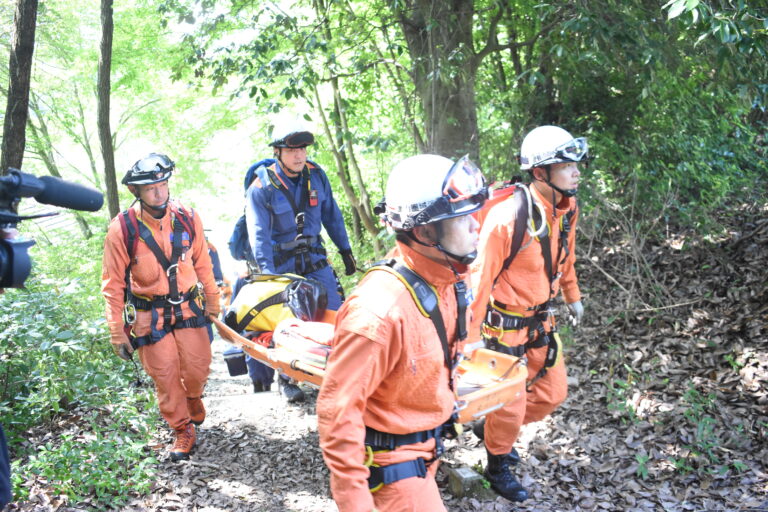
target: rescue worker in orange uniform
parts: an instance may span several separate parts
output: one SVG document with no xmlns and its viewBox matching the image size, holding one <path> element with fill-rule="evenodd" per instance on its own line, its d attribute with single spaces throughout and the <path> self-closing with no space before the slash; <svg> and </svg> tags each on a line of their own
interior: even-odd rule
<svg viewBox="0 0 768 512">
<path fill-rule="evenodd" d="M 137 198 L 133 206 L 114 218 L 109 226 L 104 247 L 102 278 L 102 291 L 107 301 L 107 316 L 114 352 L 123 359 L 130 360 L 135 349 L 144 368 L 155 383 L 160 413 L 175 432 L 175 441 L 169 455 L 172 461 L 187 459 L 196 442 L 195 426 L 204 422 L 206 411 L 201 399 L 210 370 L 211 350 L 206 326 L 208 315 L 219 315 L 219 290 L 213 276 L 212 266 L 200 216 L 170 198 L 168 181 L 175 167 L 174 163 L 165 155 L 153 153 L 134 164 L 121 180 Z M 198 287 L 198 282 L 202 283 L 202 294 Z"/>
<path fill-rule="evenodd" d="M 488 460 L 485 476 L 495 491 L 511 501 L 524 501 L 529 495 L 511 472 L 511 467 L 520 461 L 514 446 L 522 425 L 543 419 L 565 400 L 567 393 L 566 371 L 556 330 L 553 301 L 561 289 L 575 322 L 581 321 L 583 309 L 575 271 L 575 230 L 578 217 L 575 197 L 580 177 L 578 163 L 588 155 L 586 139 L 573 137 L 564 129 L 553 126 L 541 126 L 531 131 L 524 139 L 521 149 L 521 168 L 529 171 L 532 181 L 528 186 L 522 185 L 513 195 L 491 208 L 481 229 L 478 257 L 472 268 L 472 279 L 475 284 L 471 340 L 481 335 L 487 348 L 527 359 L 529 380 L 525 397 L 485 416 L 485 425 L 475 432 L 484 439 Z"/>
<path fill-rule="evenodd" d="M 405 159 L 394 167 L 388 180 L 385 202 L 376 211 L 396 234 L 396 245 L 387 264 L 370 269 L 338 312 L 332 351 L 317 402 L 320 444 L 326 464 L 331 471 L 331 492 L 341 512 L 378 511 L 445 511 L 435 478 L 442 446 L 441 431 L 454 413 L 453 369 L 468 331 L 468 265 L 475 258 L 479 224 L 470 214 L 481 208 L 488 194 L 480 170 L 465 157 L 455 163 L 438 155 L 419 155 Z M 435 321 L 425 316 L 410 289 L 433 290 L 442 324 L 442 336 Z M 415 286 L 404 278 L 409 271 L 418 275 L 421 285 Z"/>
</svg>

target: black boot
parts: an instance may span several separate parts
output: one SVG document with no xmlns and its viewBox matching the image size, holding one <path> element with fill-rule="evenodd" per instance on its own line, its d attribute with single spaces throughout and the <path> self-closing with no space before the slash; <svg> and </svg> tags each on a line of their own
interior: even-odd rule
<svg viewBox="0 0 768 512">
<path fill-rule="evenodd" d="M 472 428 L 473 433 L 481 440 L 484 440 L 484 433 L 485 417 L 481 421 L 475 422 Z M 514 447 L 508 455 L 509 459 L 508 461 L 510 465 L 517 465 L 520 461 L 520 457 L 518 453 Z"/>
<path fill-rule="evenodd" d="M 486 450 L 488 458 L 488 464 L 484 473 L 484 477 L 488 480 L 491 485 L 492 489 L 505 498 L 514 502 L 522 502 L 528 498 L 528 492 L 523 488 L 521 484 L 512 474 L 509 467 L 511 463 L 511 458 L 510 454 L 498 455 L 494 455 Z"/>
<path fill-rule="evenodd" d="M 271 391 L 271 383 L 263 383 L 260 381 L 253 381 L 254 393 L 267 392 Z"/>
<path fill-rule="evenodd" d="M 278 380 L 280 392 L 285 396 L 287 402 L 291 403 L 302 402 L 305 398 L 303 391 L 297 386 L 291 383 L 289 379 L 285 378 L 281 375 Z"/>
</svg>

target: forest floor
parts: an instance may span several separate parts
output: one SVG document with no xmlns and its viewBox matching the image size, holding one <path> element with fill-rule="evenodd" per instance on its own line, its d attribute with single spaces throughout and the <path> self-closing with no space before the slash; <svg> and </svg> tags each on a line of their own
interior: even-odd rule
<svg viewBox="0 0 768 512">
<path fill-rule="evenodd" d="M 676 233 L 666 244 L 642 249 L 643 258 L 653 273 L 652 284 L 665 295 L 659 307 L 635 303 L 627 304 L 627 291 L 632 292 L 629 266 L 635 257 L 630 246 L 618 240 L 613 244 L 589 244 L 579 255 L 579 275 L 587 311 L 586 322 L 576 329 L 564 329 L 570 391 L 567 401 L 547 420 L 525 426 L 516 446 L 523 459 L 515 471 L 532 496 L 524 503 L 514 505 L 500 497 L 460 498 L 450 496 L 443 468 L 437 475 L 448 511 L 659 511 L 705 511 L 768 510 L 768 205 L 727 215 L 721 220 L 732 228 L 718 240 L 700 240 L 691 232 Z M 209 417 L 199 431 L 198 448 L 189 462 L 170 463 L 165 452 L 171 433 L 165 429 L 155 445 L 161 459 L 156 483 L 150 495 L 135 496 L 123 511 L 335 511 L 328 489 L 328 475 L 318 445 L 315 408 L 316 391 L 306 388 L 307 402 L 289 406 L 277 392 L 253 394 L 248 377 L 229 378 L 221 353 L 227 343 L 219 339 L 214 342 L 214 363 L 206 397 Z M 476 466 L 486 461 L 482 443 L 468 430 L 458 440 L 448 441 L 443 466 Z M 91 509 L 87 503 L 57 506 L 42 486 L 27 503 L 12 505 L 10 510 L 72 512 Z"/>
</svg>

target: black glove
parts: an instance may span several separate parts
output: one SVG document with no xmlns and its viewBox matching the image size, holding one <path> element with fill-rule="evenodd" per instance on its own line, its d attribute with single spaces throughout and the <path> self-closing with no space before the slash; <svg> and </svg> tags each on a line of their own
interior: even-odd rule
<svg viewBox="0 0 768 512">
<path fill-rule="evenodd" d="M 342 257 L 345 267 L 345 275 L 349 276 L 355 273 L 357 269 L 355 259 L 352 253 L 351 248 L 350 250 L 342 251 L 340 253 Z"/>
</svg>

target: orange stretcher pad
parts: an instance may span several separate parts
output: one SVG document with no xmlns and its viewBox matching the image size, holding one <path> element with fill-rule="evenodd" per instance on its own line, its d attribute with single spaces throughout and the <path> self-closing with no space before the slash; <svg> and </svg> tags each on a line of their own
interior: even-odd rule
<svg viewBox="0 0 768 512">
<path fill-rule="evenodd" d="M 287 319 L 280 323 L 272 334 L 273 347 L 269 348 L 237 333 L 217 318 L 210 317 L 223 339 L 240 347 L 252 357 L 297 381 L 319 388 L 325 374 L 326 361 L 332 349 L 333 324 L 322 322 L 303 322 L 297 319 Z M 481 348 L 474 351 L 469 359 L 462 360 L 457 369 L 457 406 L 460 423 L 466 423 L 480 418 L 506 404 L 524 397 L 527 367 L 516 357 Z"/>
</svg>

